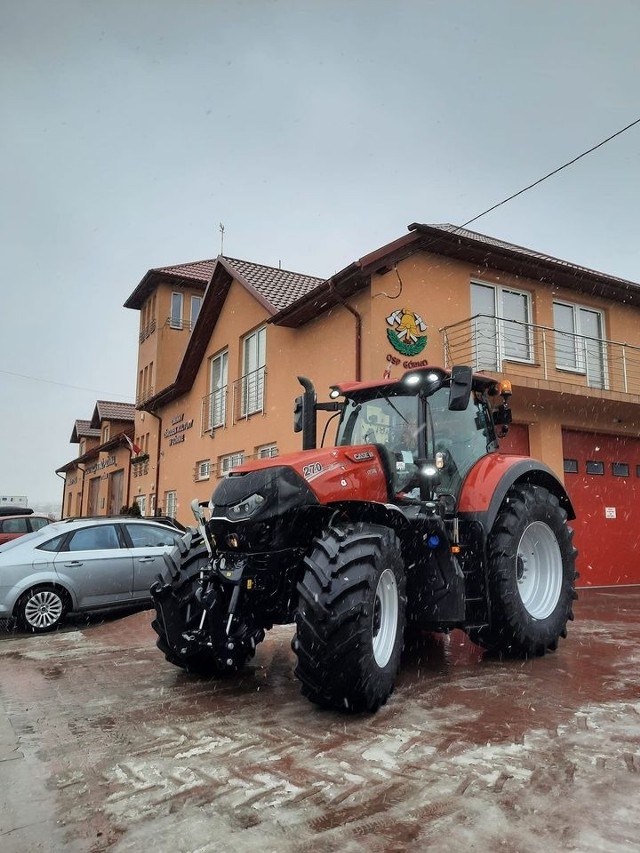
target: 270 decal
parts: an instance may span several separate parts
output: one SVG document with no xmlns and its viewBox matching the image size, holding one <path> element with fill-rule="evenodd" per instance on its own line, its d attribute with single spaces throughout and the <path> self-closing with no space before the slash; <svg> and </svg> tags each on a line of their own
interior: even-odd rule
<svg viewBox="0 0 640 853">
<path fill-rule="evenodd" d="M 303 467 L 303 475 L 305 479 L 309 479 L 314 476 L 321 473 L 322 469 L 322 464 L 317 462 L 308 464 Z"/>
</svg>

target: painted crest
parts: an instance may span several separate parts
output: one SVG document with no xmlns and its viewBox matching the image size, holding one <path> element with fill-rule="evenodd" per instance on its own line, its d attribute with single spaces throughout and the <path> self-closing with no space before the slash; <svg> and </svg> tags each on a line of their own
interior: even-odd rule
<svg viewBox="0 0 640 853">
<path fill-rule="evenodd" d="M 427 338 L 426 334 L 427 326 L 418 314 L 407 309 L 398 309 L 385 319 L 388 325 L 387 332 L 388 340 L 395 350 L 403 355 L 412 356 L 416 355 L 424 349 L 427 343 Z"/>
</svg>

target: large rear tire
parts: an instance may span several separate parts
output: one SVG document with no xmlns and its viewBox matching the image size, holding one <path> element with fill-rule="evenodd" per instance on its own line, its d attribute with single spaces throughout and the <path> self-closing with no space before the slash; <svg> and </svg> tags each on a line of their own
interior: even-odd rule
<svg viewBox="0 0 640 853">
<path fill-rule="evenodd" d="M 305 560 L 306 571 L 298 588 L 300 600 L 296 618 L 297 633 L 291 645 L 298 658 L 296 675 L 302 681 L 302 694 L 320 706 L 352 711 L 375 711 L 386 702 L 393 689 L 402 651 L 406 604 L 404 567 L 398 538 L 392 529 L 378 525 L 359 523 L 349 526 L 331 528 L 314 540 L 312 552 Z"/>
<path fill-rule="evenodd" d="M 576 573 L 575 564 L 577 552 L 572 543 L 573 532 L 567 523 L 567 515 L 554 495 L 542 487 L 525 483 L 510 489 L 493 526 L 488 543 L 490 612 L 490 626 L 468 632 L 474 641 L 489 650 L 513 657 L 540 656 L 556 648 L 560 637 L 566 637 L 566 623 L 573 618 L 573 602 L 577 597 L 575 590 Z"/>
</svg>

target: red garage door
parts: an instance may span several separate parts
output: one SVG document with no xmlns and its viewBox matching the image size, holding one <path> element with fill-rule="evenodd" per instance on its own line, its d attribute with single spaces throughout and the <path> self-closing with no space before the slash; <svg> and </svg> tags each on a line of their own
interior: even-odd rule
<svg viewBox="0 0 640 853">
<path fill-rule="evenodd" d="M 513 423 L 509 428 L 507 435 L 499 441 L 499 451 L 505 453 L 523 455 L 530 455 L 528 425 Z"/>
<path fill-rule="evenodd" d="M 575 531 L 575 544 L 579 551 L 578 568 L 580 573 L 579 586 L 603 586 L 640 583 L 640 438 L 563 430 L 563 449 L 566 487 L 578 518 L 572 523 Z"/>
</svg>

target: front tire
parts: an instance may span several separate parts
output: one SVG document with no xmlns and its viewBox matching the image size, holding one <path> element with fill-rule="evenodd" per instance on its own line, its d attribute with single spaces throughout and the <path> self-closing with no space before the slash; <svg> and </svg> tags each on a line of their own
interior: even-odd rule
<svg viewBox="0 0 640 853">
<path fill-rule="evenodd" d="M 22 631 L 34 633 L 44 633 L 56 630 L 62 622 L 67 611 L 68 607 L 66 596 L 52 585 L 47 585 L 28 590 L 19 600 L 16 607 L 16 615 L 18 626 Z"/>
<path fill-rule="evenodd" d="M 393 689 L 402 651 L 406 609 L 405 576 L 399 540 L 392 530 L 383 526 L 360 523 L 353 525 L 331 528 L 314 540 L 312 552 L 305 560 L 306 571 L 298 588 L 300 600 L 296 618 L 297 633 L 291 645 L 298 658 L 296 674 L 302 683 L 302 694 L 320 706 L 352 711 L 375 711 L 386 702 Z"/>
<path fill-rule="evenodd" d="M 218 586 L 210 588 L 205 595 L 199 579 L 202 568 L 206 568 L 210 557 L 205 546 L 200 542 L 190 549 L 189 553 L 182 559 L 178 576 L 165 585 L 155 584 L 151 590 L 156 608 L 156 617 L 152 622 L 152 627 L 158 636 L 156 644 L 168 662 L 190 673 L 212 677 L 223 677 L 241 670 L 249 658 L 255 654 L 255 647 L 264 637 L 264 630 L 255 630 L 250 641 L 233 643 L 230 649 L 225 629 L 223 606 L 224 602 L 222 590 Z M 205 603 L 208 611 L 203 622 L 202 615 Z M 190 636 L 194 639 L 191 643 L 184 639 Z"/>
<path fill-rule="evenodd" d="M 556 649 L 560 637 L 566 637 L 566 623 L 573 618 L 573 602 L 577 597 L 575 590 L 576 573 L 575 564 L 577 552 L 572 543 L 573 532 L 567 523 L 567 515 L 554 495 L 543 487 L 526 484 L 511 488 L 494 524 L 488 543 L 489 569 L 490 626 L 469 633 L 473 640 L 488 649 L 513 657 L 539 656 Z"/>
</svg>

